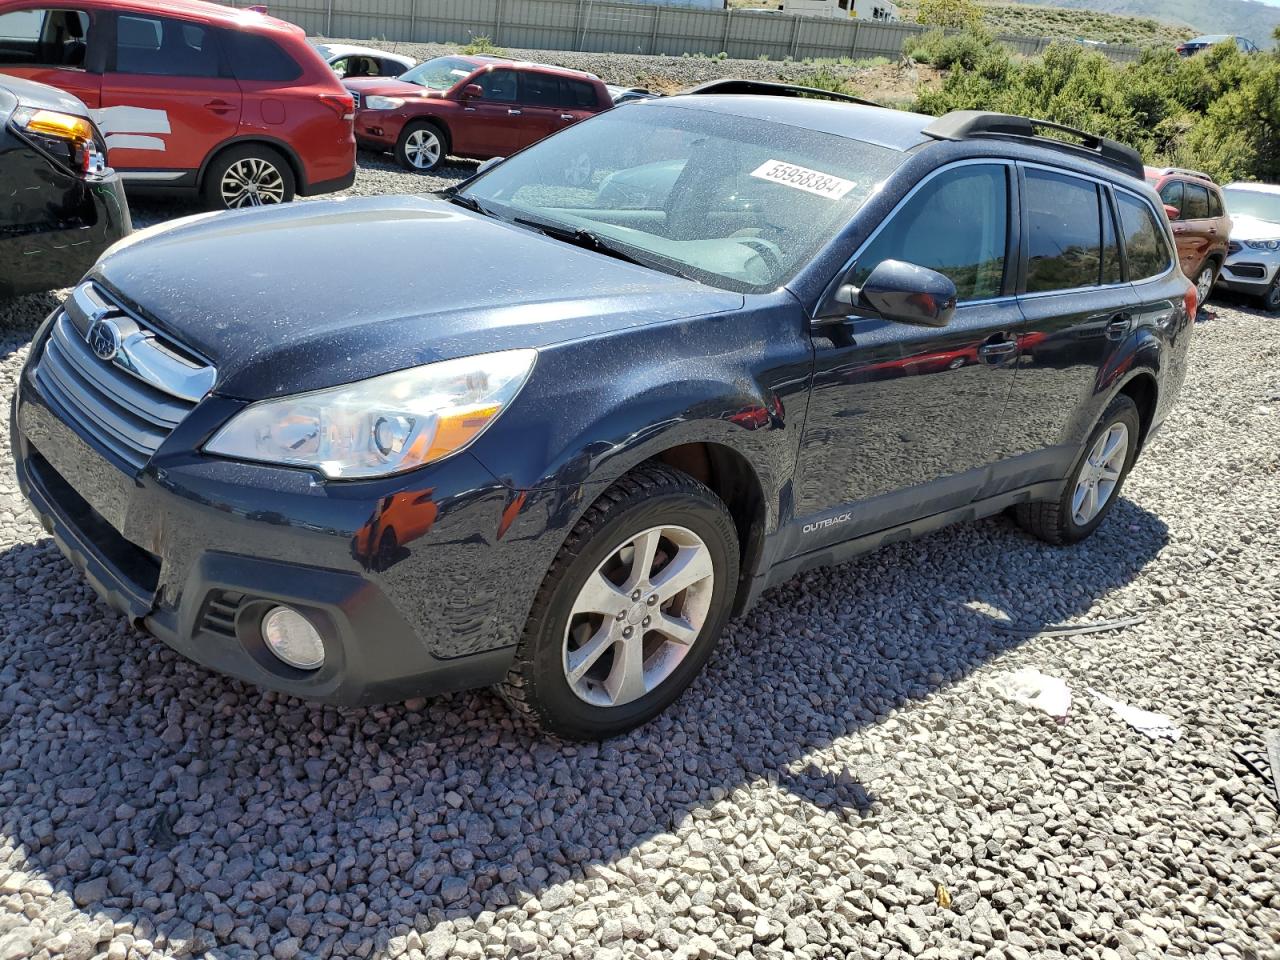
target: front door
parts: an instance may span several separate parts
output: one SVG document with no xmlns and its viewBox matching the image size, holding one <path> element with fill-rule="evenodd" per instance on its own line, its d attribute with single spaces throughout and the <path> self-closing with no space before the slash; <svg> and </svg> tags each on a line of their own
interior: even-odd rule
<svg viewBox="0 0 1280 960">
<path fill-rule="evenodd" d="M 517 71 L 500 67 L 478 74 L 471 81 L 482 89 L 481 95 L 474 97 L 465 97 L 462 101 L 460 115 L 451 128 L 454 152 L 469 156 L 485 158 L 510 155 L 537 138 L 527 132 L 528 125 L 519 98 L 519 84 Z"/>
<path fill-rule="evenodd" d="M 99 29 L 96 20 L 88 12 L 65 7 L 33 7 L 0 14 L 0 72 L 58 88 L 80 99 L 91 109 L 98 106 L 101 80 L 101 51 L 96 48 Z"/>
<path fill-rule="evenodd" d="M 912 326 L 879 319 L 851 318 L 829 337 L 815 335 L 815 377 L 795 486 L 795 522 L 785 548 L 792 556 L 967 504 L 986 479 L 993 437 L 997 434 L 1016 369 L 1018 349 L 1015 332 L 1022 318 L 1011 288 L 1014 256 L 1012 164 L 979 162 L 954 165 L 930 177 L 896 209 L 858 255 L 849 281 L 858 286 L 884 259 L 900 260 L 937 270 L 955 281 L 960 302 L 952 322 L 942 329 Z"/>
<path fill-rule="evenodd" d="M 215 31 L 197 23 L 140 13 L 120 13 L 116 21 L 116 40 L 102 84 L 101 109 L 94 114 L 106 138 L 110 164 L 122 171 L 197 171 L 213 147 L 237 135 L 243 99 L 237 81 L 223 75 Z"/>
</svg>

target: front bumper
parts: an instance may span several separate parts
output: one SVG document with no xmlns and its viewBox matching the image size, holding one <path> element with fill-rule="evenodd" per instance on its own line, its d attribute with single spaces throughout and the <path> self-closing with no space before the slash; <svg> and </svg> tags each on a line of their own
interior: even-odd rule
<svg viewBox="0 0 1280 960">
<path fill-rule="evenodd" d="M 1280 251 L 1260 250 L 1242 246 L 1241 250 L 1227 257 L 1218 279 L 1218 286 L 1241 293 L 1260 295 L 1266 292 L 1280 270 Z"/>
<path fill-rule="evenodd" d="M 18 482 L 43 526 L 106 602 L 188 658 L 245 681 L 313 700 L 350 705 L 386 702 L 494 683 L 503 678 L 540 578 L 530 566 L 541 524 L 512 519 L 526 505 L 465 452 L 429 469 L 411 494 L 389 492 L 386 484 L 321 484 L 308 473 L 219 460 L 190 453 L 241 402 L 209 397 L 179 426 L 142 471 L 130 469 L 43 395 L 31 371 L 43 350 L 43 330 L 15 394 L 11 427 Z M 295 670 L 270 655 L 257 630 L 263 611 L 279 602 L 305 613 L 325 639 L 326 663 L 314 673 Z M 428 508 L 413 520 L 406 505 Z"/>
</svg>

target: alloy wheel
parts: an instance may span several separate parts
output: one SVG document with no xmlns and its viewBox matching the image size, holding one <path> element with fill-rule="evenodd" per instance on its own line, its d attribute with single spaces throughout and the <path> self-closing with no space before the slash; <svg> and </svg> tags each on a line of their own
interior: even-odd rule
<svg viewBox="0 0 1280 960">
<path fill-rule="evenodd" d="M 255 157 L 246 157 L 231 164 L 223 175 L 220 186 L 221 195 L 225 206 L 229 209 L 284 203 L 285 191 L 285 180 L 279 169 L 270 161 Z"/>
<path fill-rule="evenodd" d="M 1197 298 L 1197 303 L 1199 307 L 1203 307 L 1211 293 L 1214 284 L 1215 276 L 1212 266 L 1206 266 L 1201 272 L 1196 282 Z"/>
<path fill-rule="evenodd" d="M 1264 305 L 1268 311 L 1273 311 L 1280 310 L 1280 275 L 1278 275 L 1269 288 L 1264 299 Z"/>
<path fill-rule="evenodd" d="M 1086 525 L 1096 517 L 1110 500 L 1120 482 L 1127 456 L 1129 441 L 1129 430 L 1124 422 L 1115 422 L 1099 437 L 1081 468 L 1072 500 L 1072 516 L 1075 523 L 1080 526 Z"/>
<path fill-rule="evenodd" d="M 429 129 L 418 129 L 410 133 L 406 140 L 405 147 L 405 153 L 410 162 L 415 168 L 424 170 L 433 168 L 440 160 L 443 148 L 439 136 L 433 131 Z"/>
<path fill-rule="evenodd" d="M 573 605 L 565 630 L 562 661 L 566 680 L 577 697 L 593 706 L 616 707 L 641 699 L 668 679 L 693 648 L 707 619 L 715 586 L 715 568 L 709 548 L 697 534 L 680 526 L 660 526 L 641 531 L 613 549 L 582 586 Z"/>
</svg>

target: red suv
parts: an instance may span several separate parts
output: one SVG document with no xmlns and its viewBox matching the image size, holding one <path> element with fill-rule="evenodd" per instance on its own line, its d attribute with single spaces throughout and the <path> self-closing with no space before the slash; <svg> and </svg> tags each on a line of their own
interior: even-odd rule
<svg viewBox="0 0 1280 960">
<path fill-rule="evenodd" d="M 1196 285 L 1199 304 L 1206 301 L 1227 256 L 1231 225 L 1220 190 L 1208 175 L 1201 172 L 1177 168 L 1149 168 L 1145 170 L 1147 180 L 1159 193 L 1173 228 L 1181 269 Z"/>
<path fill-rule="evenodd" d="M 399 162 L 410 170 L 431 171 L 448 155 L 479 159 L 507 156 L 571 124 L 614 106 L 606 85 L 594 75 L 568 69 L 495 57 L 458 55 L 433 58 L 395 79 L 352 79 L 345 83 L 357 101 L 356 135 L 362 144 L 381 150 L 393 150 Z M 570 183 L 587 182 L 590 167 L 565 171 Z"/>
<path fill-rule="evenodd" d="M 0 0 L 0 72 L 57 86 L 84 101 L 106 138 L 108 161 L 132 188 L 199 190 L 212 208 L 232 208 L 290 201 L 296 194 L 311 195 L 344 189 L 355 180 L 355 152 L 352 99 L 298 27 L 261 14 L 193 0 Z"/>
</svg>

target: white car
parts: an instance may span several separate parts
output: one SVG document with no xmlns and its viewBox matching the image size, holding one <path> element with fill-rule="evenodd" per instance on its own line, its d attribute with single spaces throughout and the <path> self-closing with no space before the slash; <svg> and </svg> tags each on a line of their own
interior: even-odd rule
<svg viewBox="0 0 1280 960">
<path fill-rule="evenodd" d="M 347 79 L 365 77 L 397 77 L 416 66 L 418 61 L 410 57 L 362 46 L 311 41 L 311 43 L 340 78 Z"/>
<path fill-rule="evenodd" d="M 1280 311 L 1280 185 L 1253 183 L 1233 183 L 1222 188 L 1225 204 L 1233 222 L 1228 255 L 1218 279 L 1218 285 L 1227 289 L 1260 297 L 1265 309 L 1272 312 Z"/>
</svg>

